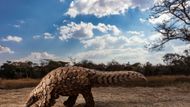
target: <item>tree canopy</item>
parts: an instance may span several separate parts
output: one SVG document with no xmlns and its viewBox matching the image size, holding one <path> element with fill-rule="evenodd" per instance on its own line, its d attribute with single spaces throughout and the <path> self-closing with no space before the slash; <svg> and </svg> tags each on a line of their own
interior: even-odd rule
<svg viewBox="0 0 190 107">
<path fill-rule="evenodd" d="M 151 48 L 154 49 L 162 49 L 163 45 L 168 42 L 172 40 L 176 40 L 177 39 L 190 43 L 190 1 L 188 0 L 162 0 L 162 1 L 156 4 L 155 5 L 151 10 L 152 10 L 152 13 L 150 18 L 158 18 L 163 15 L 167 16 L 170 19 L 168 20 L 163 20 L 163 22 L 156 25 L 155 27 L 156 31 L 162 34 L 162 39 L 158 41 L 151 44 Z"/>
</svg>

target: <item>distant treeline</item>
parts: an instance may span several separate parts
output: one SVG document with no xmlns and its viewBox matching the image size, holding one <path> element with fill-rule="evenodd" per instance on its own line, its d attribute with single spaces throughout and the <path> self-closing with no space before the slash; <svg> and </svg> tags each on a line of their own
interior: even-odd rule
<svg viewBox="0 0 190 107">
<path fill-rule="evenodd" d="M 87 60 L 83 60 L 79 62 L 73 62 L 75 66 L 79 66 L 88 68 L 95 69 L 102 71 L 120 71 L 131 70 L 135 71 L 140 72 L 147 76 L 164 75 L 190 75 L 190 50 L 184 50 L 184 55 L 174 54 L 167 54 L 163 56 L 163 60 L 165 64 L 163 66 L 162 64 L 154 65 L 149 62 L 145 64 L 137 63 L 132 64 L 128 63 L 124 63 L 122 64 L 114 60 L 105 64 L 104 63 L 96 64 L 94 62 Z M 22 62 L 14 62 L 8 61 L 1 66 L 0 69 L 0 78 L 7 78 L 11 79 L 20 78 L 41 78 L 47 74 L 47 73 L 56 68 L 62 66 L 62 67 L 67 66 L 70 64 L 68 62 L 60 61 L 56 61 L 47 59 L 43 59 L 40 64 L 34 63 L 30 61 Z"/>
</svg>

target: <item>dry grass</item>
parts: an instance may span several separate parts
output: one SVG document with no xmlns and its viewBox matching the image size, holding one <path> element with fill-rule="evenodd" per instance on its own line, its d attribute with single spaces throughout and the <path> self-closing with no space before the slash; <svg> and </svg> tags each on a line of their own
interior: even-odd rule
<svg viewBox="0 0 190 107">
<path fill-rule="evenodd" d="M 174 86 L 176 85 L 185 83 L 190 84 L 190 76 L 182 76 L 184 75 L 173 76 L 169 75 L 171 76 L 151 76 L 147 77 L 148 81 L 146 82 L 130 82 L 124 85 L 124 87 L 134 87 L 138 86 L 145 87 L 157 87 L 170 86 Z"/>
<path fill-rule="evenodd" d="M 151 76 L 146 78 L 148 78 L 148 82 L 147 83 L 145 82 L 131 82 L 125 85 L 125 87 L 134 87 L 139 86 L 146 87 L 144 86 L 149 87 L 153 87 L 168 86 L 172 86 L 180 84 L 186 83 L 190 84 L 190 76 L 186 76 L 180 75 L 178 76 Z M 0 89 L 16 89 L 20 88 L 33 87 L 37 85 L 40 81 L 40 79 L 18 79 L 14 80 L 0 79 Z"/>
<path fill-rule="evenodd" d="M 175 86 L 155 87 L 105 87 L 93 88 L 92 91 L 94 98 L 96 106 L 94 107 L 189 107 L 190 103 L 190 88 L 190 84 L 182 84 L 177 87 Z M 34 87 L 30 88 L 15 89 L 9 90 L 1 90 L 0 88 L 0 107 L 23 107 L 23 106 L 26 101 L 26 99 L 29 94 Z M 60 98 L 56 100 L 56 104 L 52 107 L 66 107 L 64 106 L 63 106 L 63 102 L 68 98 L 60 96 Z M 84 107 L 84 103 L 85 103 L 83 98 L 80 94 L 74 107 Z"/>
<path fill-rule="evenodd" d="M 4 79 L 0 79 L 0 89 L 15 89 L 29 87 L 33 87 L 37 85 L 40 81 L 39 79 L 18 79 L 14 80 L 16 79 L 10 80 Z"/>
<path fill-rule="evenodd" d="M 130 83 L 130 85 L 125 85 L 128 87 L 105 87 L 93 88 L 92 90 L 94 97 L 96 105 L 96 107 L 189 107 L 190 103 L 190 76 L 155 76 L 153 77 L 148 77 L 149 82 L 147 83 Z M 23 107 L 24 102 L 25 102 L 28 95 L 34 87 L 32 87 L 38 84 L 40 80 L 32 79 L 20 79 L 18 80 L 0 80 L 0 93 L 0 107 Z M 55 102 L 57 102 L 54 107 L 63 107 L 63 101 L 67 100 L 66 99 L 66 97 L 61 97 Z M 80 95 L 77 101 L 77 103 L 75 107 L 83 107 L 84 105 L 84 100 L 81 95 Z M 32 88 L 23 88 L 24 87 L 30 87 Z M 142 87 L 135 87 L 137 86 L 144 86 Z M 16 88 L 20 88 L 22 89 L 14 89 Z"/>
<path fill-rule="evenodd" d="M 190 76 L 179 75 L 175 76 L 174 74 L 174 76 L 168 75 L 165 75 L 161 76 L 149 76 L 148 79 L 150 81 L 185 81 L 183 80 L 187 81 L 190 81 Z"/>
<path fill-rule="evenodd" d="M 163 86 L 167 86 L 176 85 L 184 83 L 190 83 L 190 76 L 179 75 L 177 76 L 154 76 L 148 77 L 148 81 L 149 81 L 147 85 L 151 87 L 154 86 L 152 87 L 156 86 L 154 87 Z"/>
</svg>

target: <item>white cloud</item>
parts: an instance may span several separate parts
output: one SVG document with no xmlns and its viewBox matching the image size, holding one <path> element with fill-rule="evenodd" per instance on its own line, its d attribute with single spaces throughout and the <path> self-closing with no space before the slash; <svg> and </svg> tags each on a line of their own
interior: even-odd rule
<svg viewBox="0 0 190 107">
<path fill-rule="evenodd" d="M 123 13 L 131 6 L 131 2 L 128 0 L 119 0 L 121 1 L 115 0 L 75 0 L 71 2 L 68 12 L 65 14 L 71 15 L 69 16 L 74 17 L 79 14 L 83 14 L 85 15 L 92 14 L 98 17 L 101 17 L 113 14 L 114 15 L 118 14 Z"/>
<path fill-rule="evenodd" d="M 139 35 L 143 35 L 145 34 L 140 34 L 143 32 L 139 32 L 131 31 L 127 33 L 130 35 L 126 36 L 126 35 L 115 36 L 108 34 L 107 34 L 101 36 L 97 36 L 91 39 L 86 40 L 82 40 L 81 42 L 84 46 L 86 48 L 105 49 L 110 48 L 114 49 L 112 48 L 121 48 L 135 46 L 143 46 L 145 44 L 146 40 L 147 39 L 143 37 L 145 36 L 141 36 Z"/>
<path fill-rule="evenodd" d="M 31 38 L 36 39 L 40 39 L 42 37 L 39 35 L 35 35 Z"/>
<path fill-rule="evenodd" d="M 174 45 L 176 46 L 172 45 L 171 45 L 174 52 L 179 54 L 183 54 L 183 50 L 190 49 L 190 44 L 184 44 L 182 45 Z"/>
<path fill-rule="evenodd" d="M 155 52 L 150 51 L 144 47 L 147 44 L 144 44 L 153 41 L 159 40 L 163 37 L 158 33 L 154 32 L 150 35 L 145 38 L 145 36 L 140 36 L 145 34 L 141 31 L 128 31 L 127 34 L 128 36 L 125 35 L 115 36 L 108 34 L 100 36 L 97 36 L 93 38 L 86 40 L 82 40 L 81 42 L 88 51 L 81 52 L 76 55 L 75 57 L 79 60 L 87 59 L 90 60 L 94 61 L 98 63 L 103 62 L 105 63 L 114 59 L 122 63 L 127 63 L 128 61 L 132 63 L 139 62 L 143 63 L 150 62 L 154 64 L 163 63 L 162 58 L 166 53 L 177 53 L 182 54 L 184 50 L 190 48 L 190 44 L 179 43 L 179 41 L 177 41 L 169 42 L 166 46 L 163 51 Z"/>
<path fill-rule="evenodd" d="M 154 3 L 157 4 L 157 3 L 161 3 L 165 0 L 154 0 Z"/>
<path fill-rule="evenodd" d="M 112 60 L 113 59 L 120 62 L 121 63 L 128 63 L 126 62 L 134 63 L 138 62 L 145 63 L 149 61 L 150 62 L 154 64 L 161 63 L 162 63 L 162 57 L 164 54 L 163 52 L 153 53 L 152 53 L 147 50 L 143 48 L 125 48 L 121 49 L 106 49 L 102 50 L 100 49 L 92 50 L 84 52 L 78 53 L 75 57 L 79 60 L 87 59 L 90 60 L 94 61 L 98 63 L 102 62 L 105 63 Z"/>
<path fill-rule="evenodd" d="M 126 62 L 134 63 L 138 62 L 142 63 L 151 62 L 152 64 L 156 64 L 163 63 L 163 59 L 162 59 L 165 54 L 170 53 L 174 53 L 183 54 L 183 51 L 190 48 L 190 44 L 186 44 L 176 45 L 176 43 L 174 42 L 172 43 L 167 44 L 164 51 L 160 51 L 154 52 L 148 50 L 148 49 L 141 47 L 132 47 L 118 48 L 114 48 L 108 49 L 110 48 L 100 49 L 94 49 L 78 53 L 76 56 L 73 56 L 79 60 L 88 59 L 86 60 L 91 60 L 97 63 L 101 63 L 101 62 L 105 63 L 114 59 L 119 62 L 122 63 L 128 63 Z"/>
<path fill-rule="evenodd" d="M 51 36 L 53 35 L 47 32 L 46 32 L 43 34 L 45 40 L 46 39 L 54 39 L 54 36 Z"/>
<path fill-rule="evenodd" d="M 82 22 L 79 24 L 77 24 L 73 22 L 70 22 L 72 23 L 65 25 L 67 26 L 62 26 L 59 28 L 60 34 L 59 39 L 61 40 L 65 40 L 70 39 L 72 38 L 81 40 L 86 39 L 92 38 L 94 35 L 94 31 L 92 30 L 97 30 L 103 33 L 110 33 L 114 35 L 116 35 L 120 34 L 121 31 L 114 25 L 106 25 L 102 23 L 97 24 L 99 25 L 94 25 L 91 23 L 86 23 Z"/>
<path fill-rule="evenodd" d="M 23 40 L 22 37 L 15 36 L 9 35 L 7 37 L 2 39 L 4 41 L 11 41 L 19 43 Z"/>
<path fill-rule="evenodd" d="M 160 15 L 160 16 L 156 18 L 152 17 L 147 20 L 152 24 L 161 24 L 165 22 L 166 21 L 172 20 L 171 19 L 172 15 L 170 14 L 164 14 Z"/>
<path fill-rule="evenodd" d="M 10 48 L 0 45 L 0 54 L 3 53 L 13 53 L 15 52 L 10 49 Z"/>
<path fill-rule="evenodd" d="M 145 44 L 146 40 L 146 38 L 144 38 L 137 36 L 133 36 L 129 38 L 129 40 L 128 45 L 131 46 L 143 46 Z"/>
<path fill-rule="evenodd" d="M 21 28 L 25 23 L 25 21 L 23 20 L 18 20 L 14 23 L 16 24 L 8 24 L 11 26 L 15 28 Z"/>
<path fill-rule="evenodd" d="M 152 0 L 131 0 L 132 4 L 132 7 L 139 7 L 141 11 L 144 11 L 152 7 L 154 3 L 153 2 Z"/>
<path fill-rule="evenodd" d="M 150 8 L 153 4 L 153 1 L 151 0 L 75 0 L 73 1 L 72 1 L 68 10 L 66 13 L 66 15 L 68 15 L 72 17 L 76 17 L 76 16 L 81 14 L 84 15 L 94 15 L 98 17 L 100 17 L 112 15 L 116 15 L 123 14 L 130 8 L 140 7 L 138 8 L 143 11 Z"/>
<path fill-rule="evenodd" d="M 62 3 L 66 0 L 58 0 Z"/>
<path fill-rule="evenodd" d="M 117 48 L 121 47 L 128 42 L 128 38 L 123 36 L 112 36 L 108 34 L 100 36 L 97 36 L 94 38 L 88 40 L 84 40 L 80 42 L 85 46 L 83 47 L 87 48 L 91 47 L 89 48 L 101 49 L 110 48 L 114 48 L 119 47 Z"/>
<path fill-rule="evenodd" d="M 157 32 L 153 32 L 148 38 L 148 42 L 149 41 L 161 40 L 163 38 L 162 34 L 161 34 Z"/>
<path fill-rule="evenodd" d="M 53 54 L 51 54 L 47 52 L 31 52 L 31 54 L 25 57 L 18 60 L 19 61 L 30 61 L 37 62 L 43 59 L 56 59 L 57 57 Z"/>
<path fill-rule="evenodd" d="M 190 1 L 187 1 L 187 6 L 190 6 Z"/>
<path fill-rule="evenodd" d="M 22 27 L 21 26 L 21 25 L 16 24 L 14 25 L 13 26 L 13 27 L 18 28 Z"/>
<path fill-rule="evenodd" d="M 185 51 L 183 50 L 190 49 L 190 44 L 188 43 L 189 44 L 182 42 L 184 41 L 177 40 L 173 40 L 169 42 L 168 42 L 163 46 L 165 46 L 163 51 L 169 53 L 174 53 L 181 54 L 185 54 L 183 52 Z"/>
<path fill-rule="evenodd" d="M 111 50 L 112 49 L 105 50 L 99 49 L 101 50 L 97 49 L 99 50 L 92 50 L 84 52 L 81 52 L 75 55 L 76 58 L 81 60 L 86 59 L 102 59 L 104 56 L 104 58 L 112 53 Z"/>
<path fill-rule="evenodd" d="M 144 23 L 148 21 L 142 18 L 141 18 L 138 20 L 142 23 Z"/>
<path fill-rule="evenodd" d="M 132 36 L 142 36 L 143 37 L 144 36 L 144 32 L 142 31 L 127 31 L 127 35 L 128 34 Z"/>
<path fill-rule="evenodd" d="M 46 39 L 44 40 L 53 39 L 56 37 L 54 36 L 50 33 L 46 32 L 41 35 L 43 36 L 39 35 L 34 35 L 32 38 L 36 40 L 39 39 Z"/>
<path fill-rule="evenodd" d="M 59 28 L 60 32 L 60 34 L 59 39 L 62 40 L 66 40 L 71 38 L 80 39 L 90 38 L 94 35 L 93 32 L 93 24 L 91 23 L 86 23 L 82 22 L 79 24 L 77 24 L 73 22 L 69 23 L 71 24 L 67 24 L 67 26 L 62 26 Z"/>
<path fill-rule="evenodd" d="M 103 33 L 108 33 L 109 32 L 114 35 L 118 35 L 122 32 L 114 25 L 108 25 L 110 24 L 106 25 L 102 23 L 99 23 L 96 27 L 94 24 L 93 28 L 94 26 L 94 29 L 96 29 Z"/>
</svg>

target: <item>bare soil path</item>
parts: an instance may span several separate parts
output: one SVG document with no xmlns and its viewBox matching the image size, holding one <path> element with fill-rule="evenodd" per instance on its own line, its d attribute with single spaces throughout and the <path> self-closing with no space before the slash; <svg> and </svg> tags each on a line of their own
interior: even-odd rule
<svg viewBox="0 0 190 107">
<path fill-rule="evenodd" d="M 155 87 L 109 87 L 93 88 L 93 92 L 94 98 L 96 105 L 96 107 L 190 107 L 190 84 L 182 84 L 175 86 Z M 23 105 L 25 101 L 27 96 L 33 88 L 22 88 L 22 89 L 2 90 L 0 90 L 0 107 L 23 107 Z M 65 99 L 66 101 L 66 97 L 60 97 L 60 98 L 55 101 L 57 101 L 54 107 L 64 107 L 62 104 Z M 84 101 L 81 95 L 80 95 L 77 101 L 77 103 L 75 107 L 83 107 L 84 105 Z"/>
</svg>

